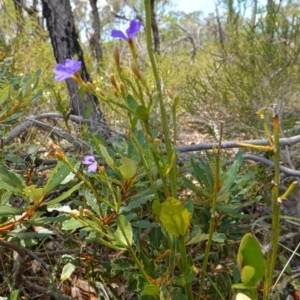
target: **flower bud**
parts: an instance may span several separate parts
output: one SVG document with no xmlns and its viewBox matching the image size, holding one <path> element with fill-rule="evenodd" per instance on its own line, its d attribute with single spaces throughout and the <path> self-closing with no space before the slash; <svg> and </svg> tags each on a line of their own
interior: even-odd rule
<svg viewBox="0 0 300 300">
<path fill-rule="evenodd" d="M 110 80 L 112 84 L 117 91 L 119 91 L 119 90 L 115 77 L 115 75 L 113 74 L 110 75 Z"/>
<path fill-rule="evenodd" d="M 101 96 L 104 98 L 106 97 L 106 96 L 103 91 L 99 88 L 96 88 L 96 92 Z"/>
<path fill-rule="evenodd" d="M 116 65 L 119 70 L 120 67 L 120 57 L 119 48 L 116 46 L 114 46 L 113 49 L 113 55 Z"/>
<path fill-rule="evenodd" d="M 125 84 L 122 82 L 119 83 L 119 87 L 121 91 L 121 92 L 125 92 Z"/>
<path fill-rule="evenodd" d="M 147 87 L 146 83 L 139 70 L 136 64 L 134 63 L 136 62 L 132 62 L 131 65 L 132 72 L 134 73 L 138 80 L 139 79 L 145 87 Z"/>
<path fill-rule="evenodd" d="M 93 91 L 94 89 L 93 85 L 91 84 L 93 83 L 87 82 L 86 85 L 89 91 Z"/>
<path fill-rule="evenodd" d="M 168 96 L 172 99 L 173 98 L 173 94 L 172 90 L 168 89 L 167 92 Z"/>
<path fill-rule="evenodd" d="M 63 152 L 59 146 L 53 143 L 53 141 L 51 141 L 48 143 L 49 151 L 49 156 L 55 157 L 59 160 L 63 161 L 67 160 L 65 158 L 65 156 Z"/>
</svg>

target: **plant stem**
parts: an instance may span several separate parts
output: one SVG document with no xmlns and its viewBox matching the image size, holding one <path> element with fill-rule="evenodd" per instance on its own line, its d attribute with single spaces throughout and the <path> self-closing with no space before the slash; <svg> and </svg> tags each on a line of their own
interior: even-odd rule
<svg viewBox="0 0 300 300">
<path fill-rule="evenodd" d="M 171 168 L 171 172 L 176 172 L 176 165 L 171 167 L 172 159 L 173 154 L 171 141 L 169 133 L 167 116 L 163 100 L 162 94 L 161 83 L 156 63 L 152 49 L 152 45 L 151 24 L 151 19 L 150 0 L 144 0 L 145 5 L 146 17 L 146 30 L 147 48 L 152 68 L 156 84 L 160 109 L 162 124 L 164 136 L 169 167 Z M 172 196 L 175 197 L 177 196 L 173 194 L 175 192 L 172 190 Z"/>
<path fill-rule="evenodd" d="M 216 211 L 217 201 L 219 189 L 219 185 L 220 163 L 220 155 L 221 143 L 223 131 L 223 123 L 221 123 L 220 137 L 218 149 L 216 150 L 215 151 L 216 155 L 215 162 L 215 168 L 214 175 L 215 173 L 214 190 L 212 202 L 211 214 L 209 232 L 208 240 L 206 244 L 205 252 L 202 269 L 201 279 L 199 288 L 198 299 L 200 300 L 203 291 L 205 280 L 208 261 L 211 246 L 213 237 L 213 234 L 215 229 L 216 215 Z"/>
<path fill-rule="evenodd" d="M 189 267 L 187 258 L 186 247 L 184 241 L 184 237 L 179 237 L 178 240 L 181 256 L 181 260 L 183 272 L 187 271 Z M 193 294 L 191 285 L 190 283 L 185 285 L 185 289 L 187 296 L 189 300 L 193 300 Z"/>
<path fill-rule="evenodd" d="M 273 185 L 272 190 L 272 228 L 271 243 L 272 247 L 267 256 L 267 263 L 268 267 L 266 270 L 263 293 L 263 299 L 266 300 L 268 299 L 269 290 L 272 284 L 272 280 L 276 262 L 277 258 L 279 231 L 280 209 L 278 202 L 279 191 L 280 179 L 280 171 L 279 167 L 280 159 L 279 130 L 279 118 L 277 113 L 275 111 L 273 118 L 274 142 L 274 170 L 275 172 Z"/>
</svg>

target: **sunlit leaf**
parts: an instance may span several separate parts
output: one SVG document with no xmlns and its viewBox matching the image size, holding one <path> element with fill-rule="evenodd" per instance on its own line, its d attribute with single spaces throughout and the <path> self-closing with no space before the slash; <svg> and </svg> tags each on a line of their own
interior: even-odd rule
<svg viewBox="0 0 300 300">
<path fill-rule="evenodd" d="M 123 157 L 120 160 L 120 161 L 122 164 L 119 168 L 119 170 L 125 180 L 129 180 L 130 179 L 136 174 L 137 166 L 135 161 L 129 158 Z"/>
<path fill-rule="evenodd" d="M 188 210 L 182 205 L 180 201 L 174 198 L 169 197 L 165 202 L 161 204 L 161 209 L 159 215 L 159 219 L 164 227 L 166 231 L 172 234 L 177 237 L 184 236 L 188 227 L 190 226 L 190 214 Z"/>
</svg>

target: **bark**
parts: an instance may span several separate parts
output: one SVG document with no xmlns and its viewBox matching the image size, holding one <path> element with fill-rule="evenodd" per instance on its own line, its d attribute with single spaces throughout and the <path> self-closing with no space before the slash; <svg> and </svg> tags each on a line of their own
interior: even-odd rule
<svg viewBox="0 0 300 300">
<path fill-rule="evenodd" d="M 78 40 L 78 34 L 74 24 L 74 20 L 70 4 L 70 0 L 42 0 L 43 12 L 43 16 L 46 20 L 47 27 L 50 36 L 55 58 L 58 63 L 65 63 L 66 58 L 72 58 L 76 56 L 82 63 L 81 76 L 85 82 L 90 81 L 90 78 L 85 64 L 82 50 Z M 89 130 L 94 133 L 98 133 L 102 135 L 104 139 L 109 139 L 110 132 L 106 122 L 104 116 L 99 107 L 97 98 L 90 94 L 86 93 L 84 99 L 80 99 L 78 92 L 78 85 L 73 79 L 67 79 L 66 82 L 70 97 L 70 104 L 73 114 L 90 120 Z M 89 115 L 86 117 L 87 111 L 91 111 Z"/>
<path fill-rule="evenodd" d="M 93 25 L 94 33 L 91 38 L 90 41 L 90 43 L 95 52 L 95 56 L 97 60 L 100 65 L 102 64 L 103 56 L 102 50 L 101 35 L 101 26 L 98 9 L 97 6 L 97 0 L 89 0 L 92 9 L 93 21 Z"/>
<path fill-rule="evenodd" d="M 254 0 L 253 3 L 253 8 L 252 12 L 251 23 L 253 27 L 254 28 L 256 24 L 257 9 L 258 5 L 258 0 Z"/>
<path fill-rule="evenodd" d="M 158 53 L 159 55 L 160 49 L 160 42 L 159 33 L 156 16 L 155 11 L 155 0 L 151 0 L 150 4 L 151 10 L 151 24 L 153 36 L 154 44 L 154 52 Z"/>
</svg>

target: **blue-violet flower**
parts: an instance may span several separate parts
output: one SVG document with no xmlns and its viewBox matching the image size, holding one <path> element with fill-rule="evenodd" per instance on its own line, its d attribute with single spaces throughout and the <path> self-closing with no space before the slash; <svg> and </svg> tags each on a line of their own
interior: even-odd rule
<svg viewBox="0 0 300 300">
<path fill-rule="evenodd" d="M 122 31 L 121 30 L 113 29 L 111 32 L 111 36 L 115 38 L 120 38 L 127 41 L 133 38 L 140 30 L 142 23 L 134 19 L 130 21 L 130 25 L 129 26 L 126 30 L 126 34 Z"/>
<path fill-rule="evenodd" d="M 95 173 L 97 170 L 98 165 L 94 157 L 95 156 L 85 156 L 82 162 L 83 164 L 88 165 L 88 173 Z"/>
<path fill-rule="evenodd" d="M 66 60 L 65 64 L 57 64 L 55 69 L 54 70 L 55 76 L 55 80 L 59 82 L 60 82 L 66 79 L 73 77 L 73 76 L 81 67 L 81 61 L 77 61 L 77 60 L 73 58 L 74 59 L 66 59 Z"/>
</svg>

